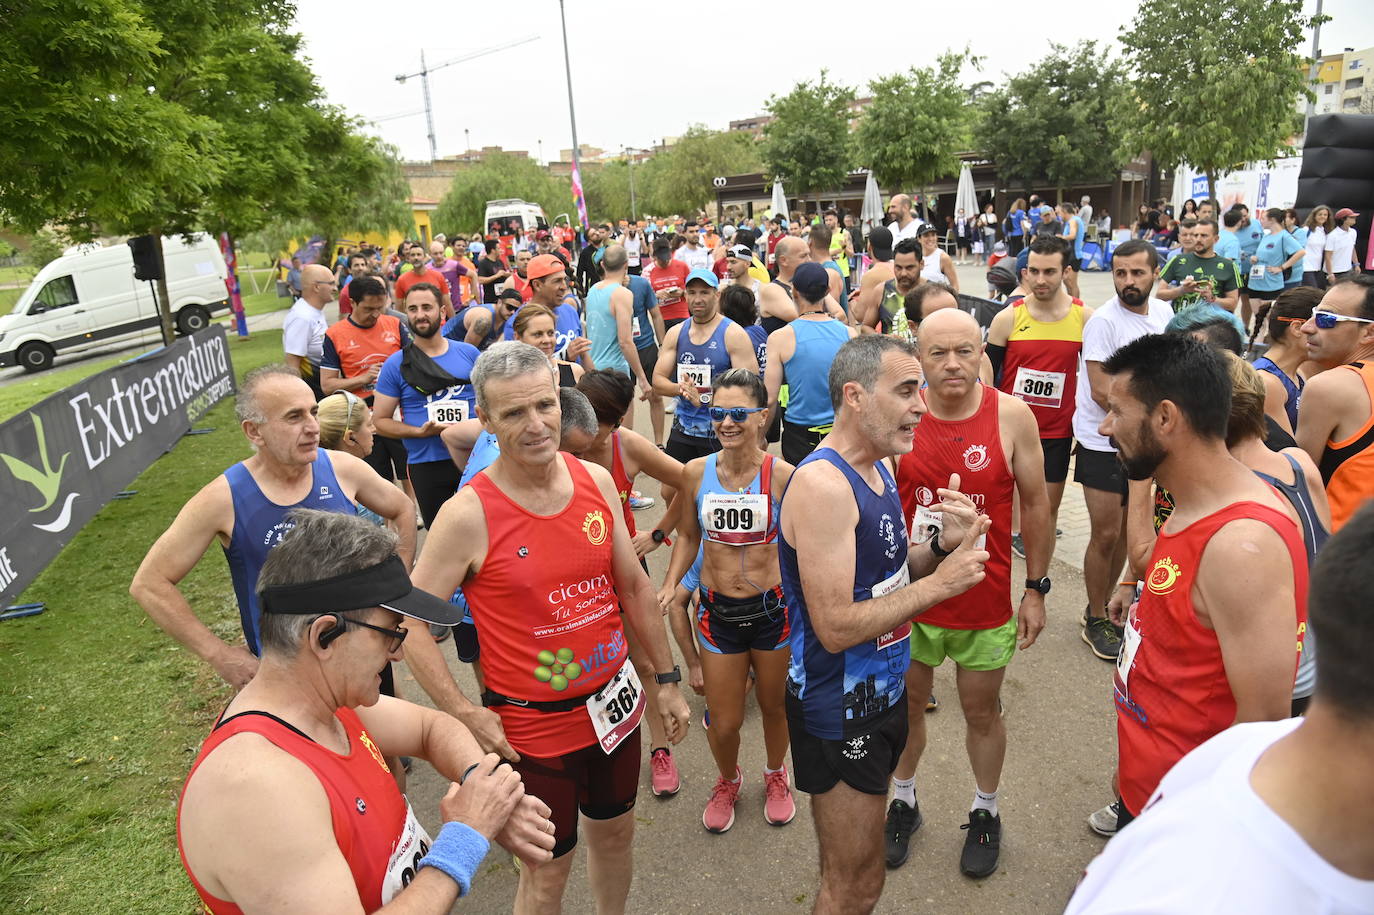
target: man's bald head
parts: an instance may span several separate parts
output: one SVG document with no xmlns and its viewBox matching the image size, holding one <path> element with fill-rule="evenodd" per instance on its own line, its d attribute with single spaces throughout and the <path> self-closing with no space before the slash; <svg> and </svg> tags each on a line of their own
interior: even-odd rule
<svg viewBox="0 0 1374 915">
<path fill-rule="evenodd" d="M 808 242 L 796 236 L 789 236 L 779 241 L 775 249 L 775 254 L 783 256 L 793 260 L 792 266 L 809 257 Z"/>
<path fill-rule="evenodd" d="M 930 312 L 918 327 L 918 338 L 924 350 L 925 341 L 936 338 L 961 339 L 966 337 L 981 345 L 982 341 L 982 331 L 976 320 L 969 314 L 957 308 L 942 308 Z"/>
<path fill-rule="evenodd" d="M 312 264 L 304 267 L 301 272 L 301 280 L 302 298 L 310 304 L 319 307 L 335 299 L 337 292 L 335 285 L 334 275 L 327 267 L 317 264 Z"/>
</svg>

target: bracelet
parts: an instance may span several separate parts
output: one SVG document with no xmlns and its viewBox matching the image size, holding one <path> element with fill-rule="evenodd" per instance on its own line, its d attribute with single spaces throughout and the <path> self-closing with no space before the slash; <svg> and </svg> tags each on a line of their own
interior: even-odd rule
<svg viewBox="0 0 1374 915">
<path fill-rule="evenodd" d="M 1132 580 L 1128 581 L 1121 581 L 1118 583 L 1118 587 L 1127 586 L 1134 588 L 1134 587 L 1138 586 L 1139 582 L 1138 580 Z"/>
<path fill-rule="evenodd" d="M 471 765 L 464 771 L 458 780 L 458 784 L 462 785 L 474 770 L 479 767 L 480 762 Z"/>
<path fill-rule="evenodd" d="M 457 820 L 445 823 L 426 856 L 419 861 L 417 870 L 426 867 L 435 867 L 457 883 L 460 897 L 466 895 L 470 888 L 473 876 L 490 847 L 488 840 L 471 827 Z"/>
</svg>

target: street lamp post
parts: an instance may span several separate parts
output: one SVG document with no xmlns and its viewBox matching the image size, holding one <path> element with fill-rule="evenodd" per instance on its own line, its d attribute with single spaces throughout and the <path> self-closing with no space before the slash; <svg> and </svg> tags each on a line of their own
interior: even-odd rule
<svg viewBox="0 0 1374 915">
<path fill-rule="evenodd" d="M 581 199 L 580 150 L 576 129 L 575 111 L 566 25 L 565 4 L 564 0 L 559 0 L 560 16 L 565 57 L 565 73 L 567 86 L 572 142 L 572 174 L 575 197 Z M 586 228 L 585 204 L 583 204 L 578 215 L 582 218 L 584 232 Z"/>
</svg>

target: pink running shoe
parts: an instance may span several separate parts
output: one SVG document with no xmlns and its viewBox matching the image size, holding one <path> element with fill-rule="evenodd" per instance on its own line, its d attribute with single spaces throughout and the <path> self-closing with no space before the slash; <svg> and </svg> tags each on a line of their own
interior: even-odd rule
<svg viewBox="0 0 1374 915">
<path fill-rule="evenodd" d="M 720 776 L 713 788 L 702 818 L 705 828 L 710 832 L 719 834 L 728 831 L 732 826 L 735 819 L 734 810 L 742 783 L 740 771 L 737 766 L 737 778 L 741 780 L 732 782 Z"/>
<path fill-rule="evenodd" d="M 765 791 L 765 803 L 764 812 L 766 821 L 772 826 L 782 826 L 791 822 L 796 812 L 794 800 L 789 786 L 787 770 L 785 766 L 780 771 L 772 773 L 764 772 Z"/>
<path fill-rule="evenodd" d="M 671 751 L 666 748 L 657 748 L 652 751 L 650 761 L 652 792 L 656 797 L 670 797 L 678 793 L 680 786 L 680 777 Z"/>
</svg>

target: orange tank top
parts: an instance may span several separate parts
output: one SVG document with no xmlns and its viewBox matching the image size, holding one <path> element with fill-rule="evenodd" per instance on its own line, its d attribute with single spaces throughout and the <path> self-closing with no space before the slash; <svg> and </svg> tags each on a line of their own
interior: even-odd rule
<svg viewBox="0 0 1374 915">
<path fill-rule="evenodd" d="M 352 709 L 340 708 L 335 714 L 346 730 L 350 750 L 346 755 L 336 754 L 277 717 L 261 711 L 247 711 L 219 721 L 204 744 L 187 777 L 187 785 L 202 762 L 225 741 L 241 732 L 258 734 L 312 769 L 329 800 L 334 837 L 351 871 L 364 909 L 370 912 L 382 907 L 410 883 L 430 845 L 430 838 L 419 825 L 377 747 Z M 239 915 L 243 911 L 236 904 L 213 896 L 198 881 L 188 865 L 182 841 L 180 826 L 185 787 L 178 805 L 178 847 L 184 867 L 206 910 L 210 915 Z"/>
<path fill-rule="evenodd" d="M 1374 363 L 1353 363 L 1339 368 L 1351 370 L 1359 374 L 1364 384 L 1372 409 L 1364 425 L 1353 434 L 1342 441 L 1327 441 L 1319 466 L 1326 489 L 1332 517 L 1332 533 L 1337 532 L 1374 493 Z"/>
<path fill-rule="evenodd" d="M 1296 604 L 1295 652 L 1288 687 L 1293 686 L 1305 631 L 1308 576 L 1307 555 L 1301 532 L 1289 515 L 1259 503 L 1243 500 L 1192 523 L 1175 533 L 1159 531 L 1141 598 L 1128 618 L 1114 681 L 1118 729 L 1120 795 L 1128 810 L 1138 815 L 1166 772 L 1186 754 L 1232 724 L 1237 705 L 1226 674 L 1218 637 L 1196 619 L 1191 593 L 1200 561 L 1208 542 L 1225 524 L 1238 519 L 1254 519 L 1269 525 L 1282 537 L 1292 563 Z"/>
<path fill-rule="evenodd" d="M 483 470 L 470 483 L 482 503 L 488 531 L 488 549 L 479 572 L 462 583 L 482 649 L 482 667 L 488 689 L 504 696 L 532 702 L 557 702 L 598 692 L 624 664 L 628 654 L 615 585 L 612 558 L 615 515 L 582 462 L 568 454 L 559 453 L 572 475 L 573 494 L 567 506 L 553 516 L 536 515 L 507 497 Z M 598 743 L 588 710 L 580 705 L 565 711 L 550 711 L 505 704 L 495 706 L 511 745 L 523 755 L 553 758 Z"/>
</svg>

